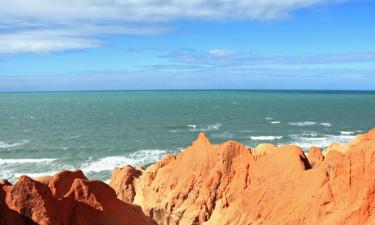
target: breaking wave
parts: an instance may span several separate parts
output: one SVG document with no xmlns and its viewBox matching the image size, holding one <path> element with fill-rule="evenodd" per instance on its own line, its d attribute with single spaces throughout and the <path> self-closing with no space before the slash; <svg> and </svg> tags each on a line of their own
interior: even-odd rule
<svg viewBox="0 0 375 225">
<path fill-rule="evenodd" d="M 82 171 L 86 173 L 94 172 L 98 172 L 112 170 L 117 167 L 128 165 L 135 166 L 141 165 L 141 166 L 145 165 L 150 164 L 162 158 L 169 153 L 165 150 L 156 149 L 154 150 L 140 150 L 136 152 L 130 154 L 126 156 L 110 156 L 102 158 L 96 160 L 90 159 L 81 166 Z"/>
<path fill-rule="evenodd" d="M 281 139 L 284 137 L 282 136 L 250 136 L 250 139 L 255 140 L 262 140 L 266 141 L 267 140 L 272 140 Z"/>
<path fill-rule="evenodd" d="M 13 173 L 13 177 L 16 178 L 17 178 L 24 175 L 28 176 L 32 178 L 34 177 L 47 176 L 51 176 L 56 174 L 62 171 L 45 171 L 47 172 L 42 172 L 26 173 L 28 172 L 22 173 Z"/>
<path fill-rule="evenodd" d="M 331 123 L 320 123 L 320 125 L 327 127 L 331 127 Z"/>
<path fill-rule="evenodd" d="M 316 122 L 309 121 L 306 121 L 302 122 L 289 122 L 288 124 L 292 126 L 311 126 L 316 124 Z"/>
<path fill-rule="evenodd" d="M 212 134 L 213 138 L 214 137 L 225 139 L 230 139 L 234 137 L 234 134 L 233 134 L 229 132 L 225 131 L 225 132 L 217 134 Z"/>
<path fill-rule="evenodd" d="M 219 123 L 215 123 L 217 124 L 208 125 L 207 127 L 203 128 L 198 128 L 198 126 L 196 125 L 187 125 L 190 129 L 190 131 L 194 131 L 194 132 L 198 131 L 202 131 L 207 132 L 219 130 L 222 125 Z"/>
<path fill-rule="evenodd" d="M 342 143 L 347 143 L 352 140 L 356 136 L 348 135 L 328 135 L 316 136 L 296 135 L 290 135 L 291 140 L 291 144 L 295 144 L 299 146 L 304 149 L 308 149 L 313 146 L 324 148 L 331 144 L 335 142 Z"/>
<path fill-rule="evenodd" d="M 0 159 L 0 165 L 15 164 L 35 163 L 47 163 L 55 161 L 57 159 L 46 158 L 42 158 L 40 159 Z"/>
<path fill-rule="evenodd" d="M 23 141 L 13 143 L 9 144 L 11 143 L 8 143 L 0 141 L 0 149 L 5 148 L 5 149 L 14 147 L 24 145 L 30 142 L 29 140 L 21 140 Z"/>
<path fill-rule="evenodd" d="M 345 135 L 351 135 L 355 133 L 356 132 L 350 131 L 340 131 L 340 134 Z"/>
</svg>

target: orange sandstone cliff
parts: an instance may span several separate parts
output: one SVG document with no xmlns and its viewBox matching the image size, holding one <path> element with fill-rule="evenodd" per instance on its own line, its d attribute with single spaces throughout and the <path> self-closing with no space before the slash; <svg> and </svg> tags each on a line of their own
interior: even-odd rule
<svg viewBox="0 0 375 225">
<path fill-rule="evenodd" d="M 145 216 L 140 207 L 122 201 L 117 198 L 114 190 L 104 183 L 100 181 L 88 181 L 81 171 L 63 171 L 52 177 L 46 177 L 35 179 L 23 176 L 13 185 L 5 181 L 0 182 L 0 225 L 106 225 L 149 225 L 154 224 L 149 218 Z M 42 180 L 43 182 L 37 181 Z"/>
<path fill-rule="evenodd" d="M 0 180 L 0 225 L 157 225 L 191 225 L 195 224 L 210 225 L 318 225 L 375 225 L 375 129 L 366 134 L 360 135 L 348 144 L 334 143 L 322 151 L 318 148 L 312 147 L 307 155 L 296 145 L 277 146 L 270 144 L 263 144 L 251 149 L 237 142 L 229 141 L 222 144 L 212 144 L 203 132 L 189 148 L 175 156 L 171 155 L 145 169 L 128 166 L 114 169 L 109 186 L 101 181 L 89 181 L 81 171 L 64 171 L 52 176 L 33 178 L 23 176 L 13 185 L 4 180 Z"/>
<path fill-rule="evenodd" d="M 158 223 L 164 225 L 188 225 L 192 224 L 219 225 L 241 225 L 254 224 L 273 225 L 296 224 L 327 225 L 346 224 L 350 225 L 375 224 L 375 129 L 366 134 L 360 135 L 349 144 L 333 144 L 322 152 L 319 148 L 312 147 L 307 158 L 299 146 L 290 145 L 278 147 L 270 144 L 263 144 L 254 149 L 250 149 L 238 142 L 230 141 L 220 144 L 212 144 L 202 132 L 192 146 L 176 156 L 169 156 L 144 170 L 127 166 L 115 169 L 110 183 L 120 200 L 141 206 L 145 214 Z"/>
</svg>

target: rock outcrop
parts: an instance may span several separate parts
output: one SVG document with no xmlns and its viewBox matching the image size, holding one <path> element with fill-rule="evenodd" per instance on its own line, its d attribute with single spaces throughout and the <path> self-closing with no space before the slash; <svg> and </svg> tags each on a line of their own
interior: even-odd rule
<svg viewBox="0 0 375 225">
<path fill-rule="evenodd" d="M 278 224 L 320 224 L 324 225 L 341 224 L 355 225 L 368 224 L 375 224 L 375 129 L 366 134 L 360 135 L 349 144 L 334 144 L 323 151 L 324 156 L 319 148 L 311 148 L 307 158 L 302 149 L 294 145 L 281 146 L 269 145 L 261 145 L 254 149 L 250 149 L 240 143 L 229 141 L 222 144 L 212 144 L 202 132 L 197 140 L 188 148 L 176 156 L 169 156 L 144 170 L 129 167 L 117 168 L 113 173 L 110 184 L 114 189 L 118 197 L 124 201 L 141 206 L 145 214 L 161 225 L 188 225 L 192 224 L 219 225 L 265 224 L 269 225 Z"/>
<path fill-rule="evenodd" d="M 158 225 L 262 225 L 298 225 L 302 224 L 325 225 L 375 225 L 375 129 L 365 134 L 360 135 L 348 144 L 334 143 L 322 151 L 318 148 L 312 147 L 306 157 L 302 149 L 295 145 L 276 146 L 271 144 L 263 144 L 251 149 L 235 141 L 229 141 L 222 144 L 212 144 L 205 134 L 201 133 L 191 146 L 176 156 L 170 155 L 145 169 L 128 166 L 114 169 L 110 185 L 100 181 L 90 180 L 80 171 L 63 171 L 53 176 L 34 178 L 22 176 L 14 185 L 5 180 L 0 180 L 0 225 Z"/>
<path fill-rule="evenodd" d="M 0 183 L 0 225 L 31 225 L 35 224 L 44 225 L 128 225 L 149 225 L 154 224 L 149 218 L 145 216 L 140 207 L 132 204 L 126 203 L 118 199 L 113 189 L 108 185 L 100 181 L 88 181 L 81 171 L 64 171 L 54 176 L 33 179 L 24 175 L 13 185 L 8 182 L 4 181 Z"/>
<path fill-rule="evenodd" d="M 320 165 L 323 161 L 324 159 L 324 155 L 322 153 L 320 148 L 314 146 L 312 147 L 311 147 L 308 153 L 308 160 L 310 164 L 312 167 L 316 167 Z"/>
</svg>

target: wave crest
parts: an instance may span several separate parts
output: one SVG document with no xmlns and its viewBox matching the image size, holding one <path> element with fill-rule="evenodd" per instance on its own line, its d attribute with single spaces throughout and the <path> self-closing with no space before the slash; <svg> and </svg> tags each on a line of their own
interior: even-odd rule
<svg viewBox="0 0 375 225">
<path fill-rule="evenodd" d="M 15 164 L 33 163 L 47 163 L 55 161 L 57 159 L 47 158 L 42 158 L 40 159 L 0 159 L 0 165 Z"/>
<path fill-rule="evenodd" d="M 302 122 L 289 122 L 288 124 L 292 126 L 311 126 L 316 124 L 316 122 L 310 121 L 306 121 Z"/>
<path fill-rule="evenodd" d="M 340 134 L 345 135 L 351 135 L 355 133 L 356 132 L 350 131 L 340 131 Z"/>
<path fill-rule="evenodd" d="M 9 143 L 4 142 L 0 141 L 0 149 L 5 148 L 5 149 L 14 147 L 24 145 L 30 142 L 29 140 L 22 140 L 22 141 L 9 144 Z"/>
<path fill-rule="evenodd" d="M 281 139 L 284 137 L 282 136 L 250 136 L 250 139 L 255 140 L 261 140 L 265 141 L 270 140 Z"/>
<path fill-rule="evenodd" d="M 112 168 L 128 165 L 134 166 L 150 164 L 160 159 L 169 153 L 165 150 L 156 149 L 154 150 L 140 150 L 136 152 L 130 154 L 126 156 L 110 156 L 98 159 L 99 160 L 93 161 L 92 159 L 82 165 L 81 169 L 86 173 L 96 172 L 109 171 L 114 169 Z"/>
<path fill-rule="evenodd" d="M 347 143 L 353 139 L 355 138 L 355 136 L 349 135 L 327 135 L 321 136 L 307 137 L 304 135 L 290 135 L 292 145 L 293 144 L 295 144 L 299 146 L 304 149 L 308 149 L 313 146 L 324 148 L 331 144 L 335 142 L 342 143 Z"/>
</svg>

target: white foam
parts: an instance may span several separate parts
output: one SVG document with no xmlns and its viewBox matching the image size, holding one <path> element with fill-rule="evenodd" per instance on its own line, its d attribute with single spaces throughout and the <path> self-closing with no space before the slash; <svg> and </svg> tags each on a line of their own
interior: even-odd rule
<svg viewBox="0 0 375 225">
<path fill-rule="evenodd" d="M 280 121 L 272 121 L 269 123 L 274 124 L 280 124 Z"/>
<path fill-rule="evenodd" d="M 345 135 L 351 135 L 355 133 L 351 131 L 350 131 L 340 131 L 340 134 Z"/>
<path fill-rule="evenodd" d="M 255 140 L 270 140 L 281 139 L 284 137 L 282 136 L 250 136 L 250 139 Z"/>
<path fill-rule="evenodd" d="M 320 125 L 327 127 L 331 127 L 331 123 L 323 122 L 325 123 L 320 123 Z"/>
<path fill-rule="evenodd" d="M 98 172 L 112 170 L 117 167 L 128 165 L 135 166 L 140 165 L 144 165 L 152 163 L 160 159 L 165 156 L 168 152 L 164 150 L 154 149 L 156 150 L 140 150 L 134 153 L 132 153 L 126 156 L 112 156 L 101 158 L 95 161 L 89 160 L 81 166 L 82 171 L 86 173 L 94 172 Z"/>
<path fill-rule="evenodd" d="M 190 131 L 194 132 L 198 131 L 202 131 L 206 132 L 220 130 L 218 129 L 222 126 L 221 125 L 220 123 L 216 123 L 216 124 L 209 125 L 205 128 L 199 128 L 199 130 L 197 125 L 188 125 L 186 126 L 190 127 Z"/>
<path fill-rule="evenodd" d="M 39 172 L 29 173 L 25 172 L 21 173 L 15 173 L 12 175 L 16 178 L 20 178 L 19 177 L 24 175 L 32 178 L 43 176 L 51 176 L 58 173 L 60 171 L 47 171 L 43 172 Z"/>
<path fill-rule="evenodd" d="M 265 120 L 272 120 L 274 118 L 268 117 L 266 117 Z"/>
<path fill-rule="evenodd" d="M 217 124 L 210 125 L 204 130 L 209 131 L 218 130 L 221 126 L 221 124 L 219 123 L 215 123 Z"/>
<path fill-rule="evenodd" d="M 42 158 L 40 159 L 0 159 L 0 165 L 13 164 L 33 163 L 47 163 L 55 161 L 57 159 L 46 158 Z"/>
<path fill-rule="evenodd" d="M 67 138 L 69 139 L 77 139 L 81 136 L 77 135 L 75 136 L 71 136 Z"/>
<path fill-rule="evenodd" d="M 30 142 L 29 140 L 21 140 L 23 141 L 13 143 L 11 144 L 0 141 L 0 149 L 3 148 L 10 148 L 22 145 L 24 145 Z"/>
<path fill-rule="evenodd" d="M 217 134 L 214 134 L 211 136 L 221 138 L 230 139 L 234 137 L 234 134 L 233 134 L 229 132 L 225 131 L 225 132 Z"/>
<path fill-rule="evenodd" d="M 194 125 L 189 126 L 191 127 L 190 131 L 205 131 L 203 132 L 213 131 L 220 130 L 218 129 L 222 126 L 221 125 L 220 123 L 216 123 L 216 124 L 209 125 L 205 128 L 203 128 L 197 129 L 197 126 L 196 125 L 192 126 Z"/>
<path fill-rule="evenodd" d="M 311 126 L 316 124 L 316 122 L 309 121 L 306 121 L 302 122 L 289 122 L 288 124 L 292 126 Z"/>
<path fill-rule="evenodd" d="M 303 140 L 308 141 L 322 141 L 327 140 L 327 137 L 302 137 L 299 139 Z"/>
<path fill-rule="evenodd" d="M 5 171 L 5 169 L 1 169 L 0 172 L 0 179 L 9 179 L 14 176 L 13 170 L 6 169 Z"/>
<path fill-rule="evenodd" d="M 292 138 L 291 144 L 295 144 L 299 146 L 304 149 L 308 149 L 313 146 L 324 148 L 331 144 L 332 143 L 336 142 L 341 143 L 347 143 L 352 140 L 356 136 L 346 135 L 327 135 L 319 137 L 307 137 L 303 135 L 291 135 L 291 140 Z"/>
</svg>

